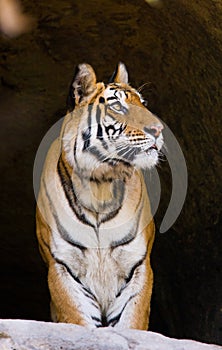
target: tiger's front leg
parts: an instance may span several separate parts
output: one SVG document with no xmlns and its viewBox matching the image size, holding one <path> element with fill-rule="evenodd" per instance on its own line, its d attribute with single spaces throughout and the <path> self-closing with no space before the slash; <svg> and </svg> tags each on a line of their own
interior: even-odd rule
<svg viewBox="0 0 222 350">
<path fill-rule="evenodd" d="M 101 327 L 102 325 L 101 314 L 99 305 L 92 293 L 88 290 L 82 284 L 62 262 L 54 262 L 50 264 L 48 274 L 48 281 L 51 297 L 51 314 L 53 322 L 59 322 L 72 323 L 85 326 L 92 328 Z"/>
<path fill-rule="evenodd" d="M 108 311 L 107 316 L 107 321 L 108 325 L 117 328 L 130 328 L 144 330 L 148 329 L 150 309 L 150 303 L 152 291 L 153 279 L 153 273 L 150 264 L 149 257 L 148 255 L 143 264 L 139 266 L 135 269 L 134 273 L 131 279 L 120 291 L 116 299 L 111 307 Z"/>
<path fill-rule="evenodd" d="M 57 253 L 51 249 L 52 233 L 50 227 L 45 220 L 38 207 L 37 208 L 36 216 L 37 228 L 37 234 L 39 242 L 39 246 L 41 254 L 48 267 L 48 282 L 51 298 L 51 317 L 54 322 L 59 322 L 72 323 L 93 328 L 102 326 L 101 312 L 98 302 L 92 292 L 85 287 L 68 265 L 66 261 L 59 257 Z"/>
</svg>

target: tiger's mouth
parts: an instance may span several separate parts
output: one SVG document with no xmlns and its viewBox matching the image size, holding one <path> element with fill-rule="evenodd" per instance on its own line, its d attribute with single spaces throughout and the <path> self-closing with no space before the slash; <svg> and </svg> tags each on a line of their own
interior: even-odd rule
<svg viewBox="0 0 222 350">
<path fill-rule="evenodd" d="M 153 144 L 155 145 L 153 145 L 146 150 L 145 152 L 148 156 L 157 155 L 158 155 L 159 151 L 158 147 L 156 146 L 158 145 Z"/>
<path fill-rule="evenodd" d="M 144 152 L 149 154 L 153 151 L 156 151 L 158 153 L 160 151 L 160 147 L 159 149 L 156 143 L 152 144 L 151 146 L 144 148 L 146 147 L 142 148 L 141 147 L 141 152 Z"/>
<path fill-rule="evenodd" d="M 158 150 L 158 148 L 156 144 L 153 144 L 152 146 L 148 148 L 148 151 L 153 150 L 159 151 Z"/>
</svg>

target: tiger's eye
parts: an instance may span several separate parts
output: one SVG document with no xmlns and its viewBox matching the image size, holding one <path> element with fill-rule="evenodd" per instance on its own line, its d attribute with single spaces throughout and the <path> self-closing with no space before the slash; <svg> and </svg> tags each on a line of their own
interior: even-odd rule
<svg viewBox="0 0 222 350">
<path fill-rule="evenodd" d="M 118 101 L 117 101 L 113 103 L 108 107 L 115 112 L 122 114 L 127 114 L 128 111 L 126 107 L 125 107 Z"/>
<path fill-rule="evenodd" d="M 119 103 L 115 103 L 112 107 L 118 111 L 122 110 L 121 109 L 121 105 Z"/>
</svg>

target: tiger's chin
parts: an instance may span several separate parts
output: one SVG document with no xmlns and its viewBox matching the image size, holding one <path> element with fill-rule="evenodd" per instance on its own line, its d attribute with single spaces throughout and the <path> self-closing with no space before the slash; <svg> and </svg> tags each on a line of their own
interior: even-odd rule
<svg viewBox="0 0 222 350">
<path fill-rule="evenodd" d="M 154 149 L 150 149 L 136 156 L 132 163 L 136 168 L 144 170 L 146 169 L 150 169 L 156 166 L 159 162 L 159 154 L 158 150 Z"/>
</svg>

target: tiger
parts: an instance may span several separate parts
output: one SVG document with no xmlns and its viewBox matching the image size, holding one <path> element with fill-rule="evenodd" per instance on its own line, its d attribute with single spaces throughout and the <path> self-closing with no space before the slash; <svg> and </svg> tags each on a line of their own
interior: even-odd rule
<svg viewBox="0 0 222 350">
<path fill-rule="evenodd" d="M 50 306 L 52 321 L 57 322 L 72 323 L 91 328 L 103 327 L 128 328 L 144 330 L 148 329 L 153 281 L 153 274 L 150 262 L 150 256 L 155 234 L 155 227 L 144 177 L 144 169 L 150 169 L 158 164 L 163 143 L 163 124 L 146 106 L 142 95 L 129 84 L 127 67 L 120 61 L 108 83 L 97 82 L 96 74 L 91 65 L 84 63 L 78 65 L 71 84 L 68 97 L 68 110 L 61 127 L 60 135 L 50 146 L 42 172 L 36 212 L 36 228 L 40 251 L 48 270 L 48 285 L 51 299 Z"/>
</svg>

